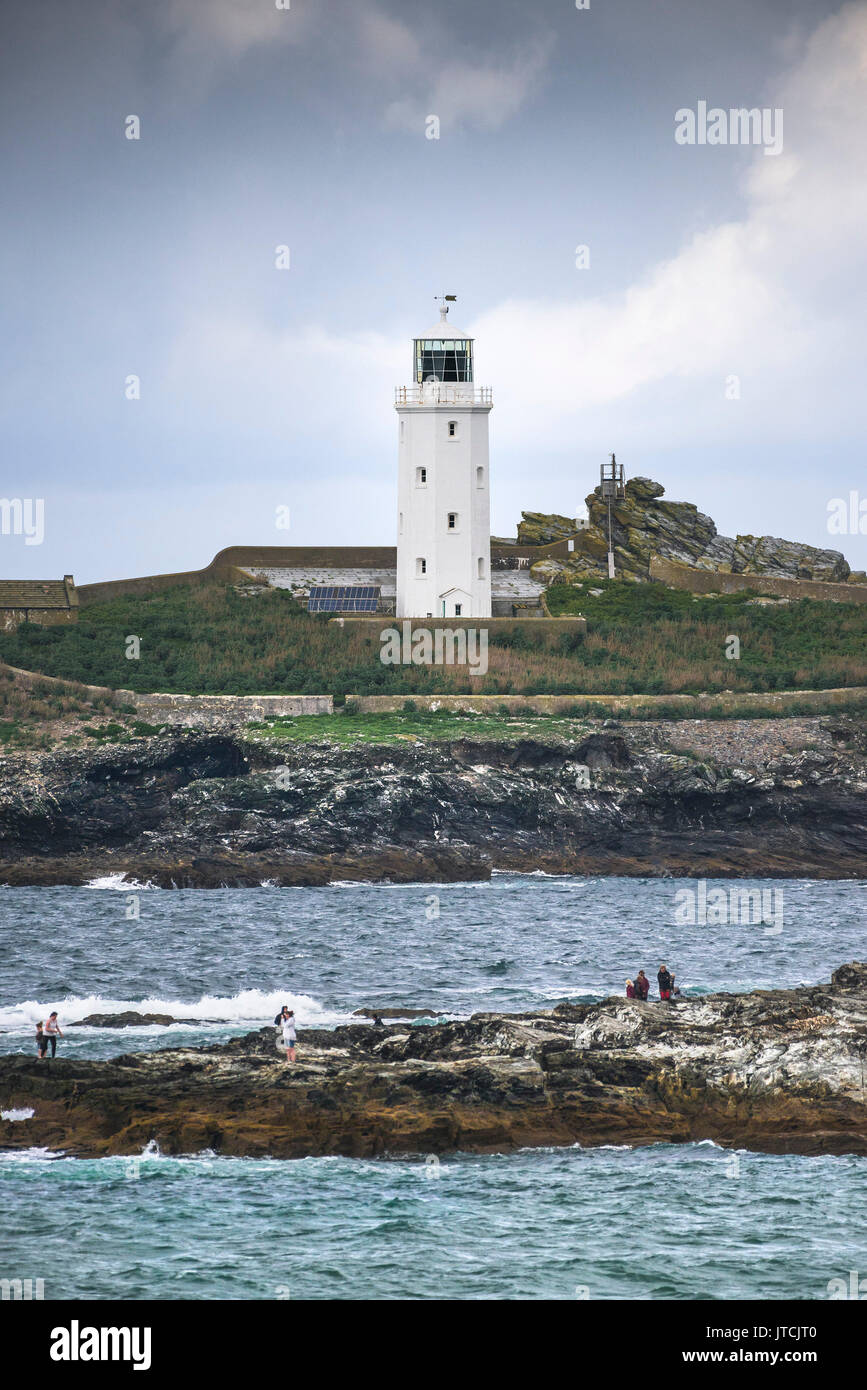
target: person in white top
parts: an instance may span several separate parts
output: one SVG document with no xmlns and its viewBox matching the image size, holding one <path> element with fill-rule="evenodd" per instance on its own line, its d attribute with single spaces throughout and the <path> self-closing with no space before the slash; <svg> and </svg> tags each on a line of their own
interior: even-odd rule
<svg viewBox="0 0 867 1390">
<path fill-rule="evenodd" d="M 286 1061 L 294 1063 L 296 1059 L 295 1045 L 297 1039 L 295 1015 L 293 1010 L 284 1009 L 282 1017 L 282 1028 L 283 1042 L 286 1048 Z"/>
<path fill-rule="evenodd" d="M 44 1034 L 51 1046 L 51 1055 L 54 1059 L 56 1052 L 57 1038 L 63 1036 L 62 1031 L 59 1025 L 57 1011 L 53 1011 L 45 1024 L 44 1030 Z"/>
</svg>

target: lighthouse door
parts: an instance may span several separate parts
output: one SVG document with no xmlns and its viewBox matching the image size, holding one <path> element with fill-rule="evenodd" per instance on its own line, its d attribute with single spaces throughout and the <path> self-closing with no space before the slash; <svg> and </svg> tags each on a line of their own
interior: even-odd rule
<svg viewBox="0 0 867 1390">
<path fill-rule="evenodd" d="M 467 617 L 472 616 L 472 602 L 470 593 L 457 587 L 454 587 L 439 595 L 439 601 L 442 617 Z"/>
</svg>

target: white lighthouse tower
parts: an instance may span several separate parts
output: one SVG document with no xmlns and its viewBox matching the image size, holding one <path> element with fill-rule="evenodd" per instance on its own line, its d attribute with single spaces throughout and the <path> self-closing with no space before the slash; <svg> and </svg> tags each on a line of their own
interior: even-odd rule
<svg viewBox="0 0 867 1390">
<path fill-rule="evenodd" d="M 397 387 L 395 404 L 399 421 L 399 470 L 396 608 L 397 617 L 491 617 L 488 415 L 492 407 L 491 389 L 473 384 L 473 341 L 448 324 L 449 303 L 442 303 L 439 323 L 427 334 L 414 340 L 413 385 Z"/>
</svg>

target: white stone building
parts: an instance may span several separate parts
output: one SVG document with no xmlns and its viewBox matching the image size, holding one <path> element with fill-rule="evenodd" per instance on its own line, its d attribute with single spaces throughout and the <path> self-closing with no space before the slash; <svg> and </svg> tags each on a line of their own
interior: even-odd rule
<svg viewBox="0 0 867 1390">
<path fill-rule="evenodd" d="M 414 339 L 413 384 L 396 388 L 395 406 L 399 420 L 398 509 L 396 611 L 398 617 L 491 617 L 491 563 L 488 417 L 492 406 L 491 389 L 473 384 L 473 340 L 448 325 L 448 305 L 440 310 L 440 321 L 428 335 Z"/>
</svg>

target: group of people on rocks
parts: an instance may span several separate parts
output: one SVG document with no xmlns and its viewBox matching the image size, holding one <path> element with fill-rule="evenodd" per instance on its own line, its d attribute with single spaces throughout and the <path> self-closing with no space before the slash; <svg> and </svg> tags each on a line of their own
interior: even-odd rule
<svg viewBox="0 0 867 1390">
<path fill-rule="evenodd" d="M 46 1022 L 38 1022 L 36 1026 L 36 1040 L 38 1060 L 45 1060 L 50 1045 L 52 1059 L 56 1054 L 57 1039 L 63 1036 L 59 1024 L 57 1011 L 53 1011 Z M 294 1011 L 284 1005 L 273 1021 L 279 1031 L 286 1054 L 286 1061 L 293 1064 L 296 1060 L 297 1029 Z M 676 987 L 674 974 L 669 972 L 666 965 L 662 963 L 657 976 L 660 1000 L 669 1001 L 681 991 Z M 643 1001 L 648 999 L 650 984 L 643 969 L 639 971 L 634 981 L 626 979 L 626 997 Z M 382 1019 L 376 1015 L 373 1026 L 383 1027 Z"/>
<path fill-rule="evenodd" d="M 676 986 L 674 973 L 669 971 L 664 963 L 659 966 L 657 977 L 659 989 L 659 997 L 661 1001 L 670 1001 L 680 994 L 680 989 Z M 635 981 L 626 979 L 626 998 L 647 1001 L 650 987 L 650 983 L 643 969 L 638 971 Z"/>
<path fill-rule="evenodd" d="M 45 1060 L 50 1046 L 52 1059 L 56 1056 L 57 1039 L 63 1036 L 59 1023 L 57 1011 L 52 1011 L 47 1020 L 37 1022 L 35 1036 L 38 1060 Z M 282 1033 L 282 1045 L 286 1048 L 286 1061 L 294 1063 L 296 1059 L 296 1045 L 297 1037 L 295 1012 L 284 1005 L 274 1021 L 275 1025 Z"/>
</svg>

